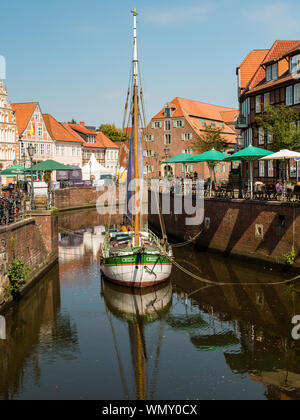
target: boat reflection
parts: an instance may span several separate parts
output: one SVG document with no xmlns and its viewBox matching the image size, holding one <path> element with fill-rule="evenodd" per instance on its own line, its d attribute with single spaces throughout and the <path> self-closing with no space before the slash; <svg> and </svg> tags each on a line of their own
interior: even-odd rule
<svg viewBox="0 0 300 420">
<path fill-rule="evenodd" d="M 116 334 L 111 313 L 117 318 L 127 322 L 130 342 L 130 347 L 135 381 L 136 399 L 140 400 L 144 400 L 148 398 L 154 399 L 155 389 L 155 378 L 157 374 L 160 353 L 162 344 L 163 324 L 165 317 L 171 309 L 172 301 L 172 287 L 171 283 L 164 284 L 149 288 L 141 289 L 135 289 L 117 285 L 110 283 L 106 280 L 102 279 L 102 294 L 104 298 L 106 309 L 112 332 L 115 350 L 119 366 L 120 374 L 124 395 L 126 399 L 130 398 L 127 386 Z M 149 359 L 147 353 L 145 330 L 146 325 L 157 321 L 161 323 L 160 333 L 158 337 L 156 353 L 153 369 L 152 380 L 149 379 L 150 375 Z M 150 384 L 150 390 L 148 390 Z"/>
</svg>

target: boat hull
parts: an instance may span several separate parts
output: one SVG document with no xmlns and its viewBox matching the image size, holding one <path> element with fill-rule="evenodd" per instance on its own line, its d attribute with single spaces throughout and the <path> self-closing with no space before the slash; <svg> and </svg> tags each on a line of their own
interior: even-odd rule
<svg viewBox="0 0 300 420">
<path fill-rule="evenodd" d="M 110 257 L 103 259 L 101 267 L 102 271 L 106 278 L 117 284 L 133 287 L 139 287 L 139 288 L 151 286 L 161 283 L 168 279 L 171 273 L 172 265 L 171 261 L 168 257 L 144 253 L 139 253 L 139 254 L 116 256 L 118 257 Z"/>
</svg>

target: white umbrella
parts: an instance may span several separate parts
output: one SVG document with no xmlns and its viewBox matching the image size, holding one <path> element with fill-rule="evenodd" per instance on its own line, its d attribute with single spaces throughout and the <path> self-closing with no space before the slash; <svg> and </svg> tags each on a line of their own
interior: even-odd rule
<svg viewBox="0 0 300 420">
<path fill-rule="evenodd" d="M 285 160 L 286 162 L 286 178 L 284 184 L 284 194 L 286 194 L 286 190 L 287 186 L 286 184 L 288 177 L 288 168 L 287 161 L 291 159 L 295 159 L 300 158 L 300 153 L 298 152 L 293 151 L 286 149 L 284 149 L 277 152 L 262 158 L 261 160 Z"/>
</svg>

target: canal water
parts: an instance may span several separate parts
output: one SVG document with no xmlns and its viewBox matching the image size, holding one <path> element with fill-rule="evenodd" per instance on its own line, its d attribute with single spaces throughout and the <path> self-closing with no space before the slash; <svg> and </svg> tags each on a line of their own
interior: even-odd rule
<svg viewBox="0 0 300 420">
<path fill-rule="evenodd" d="M 99 264 L 99 249 L 103 240 L 104 218 L 93 211 L 60 215 L 59 263 L 17 304 L 0 316 L 0 399 L 94 399 L 101 400 L 124 399 L 168 399 L 172 400 L 235 399 L 300 399 L 300 343 L 291 338 L 292 317 L 300 312 L 300 295 L 286 285 L 269 285 L 265 283 L 281 281 L 290 276 L 266 265 L 237 261 L 206 253 L 195 251 L 192 247 L 178 248 L 176 254 L 178 262 L 199 276 L 218 282 L 237 283 L 232 285 L 210 287 L 174 268 L 170 281 L 158 287 L 131 294 L 126 288 L 115 286 L 101 279 Z M 240 285 L 254 282 L 260 285 Z"/>
</svg>

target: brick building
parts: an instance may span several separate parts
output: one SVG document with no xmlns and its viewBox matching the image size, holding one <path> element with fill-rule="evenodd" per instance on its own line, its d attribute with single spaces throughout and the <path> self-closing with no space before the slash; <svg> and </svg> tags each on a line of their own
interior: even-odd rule
<svg viewBox="0 0 300 420">
<path fill-rule="evenodd" d="M 206 163 L 198 163 L 193 165 L 169 164 L 160 163 L 167 159 L 183 152 L 188 153 L 196 154 L 193 149 L 193 144 L 196 139 L 203 135 L 208 127 L 220 127 L 222 130 L 222 135 L 228 146 L 228 150 L 233 152 L 237 141 L 237 137 L 234 127 L 234 120 L 238 113 L 237 109 L 229 108 L 176 97 L 174 100 L 165 104 L 161 111 L 153 117 L 146 130 L 143 136 L 144 162 L 144 174 L 149 177 L 155 177 L 159 175 L 163 177 L 167 175 L 179 176 L 183 176 L 184 172 L 192 172 L 197 171 L 199 177 L 204 178 L 209 178 L 209 171 Z M 228 179 L 230 164 L 224 163 L 217 166 L 216 179 Z"/>
<path fill-rule="evenodd" d="M 256 118 L 263 115 L 264 105 L 269 104 L 291 106 L 300 111 L 300 41 L 283 41 L 277 40 L 269 50 L 252 50 L 241 64 L 236 71 L 238 82 L 239 116 L 236 120 L 235 125 L 239 132 L 240 143 L 242 147 L 246 147 L 250 144 L 257 147 L 261 147 L 265 149 L 272 150 L 272 133 L 266 131 L 263 127 L 259 127 Z M 264 183 L 273 183 L 276 178 L 283 178 L 284 174 L 284 166 L 283 162 L 274 161 L 254 161 L 254 177 L 259 177 Z M 291 178 L 296 176 L 296 164 L 292 161 L 290 171 Z M 244 162 L 242 175 L 245 179 L 248 178 L 248 165 Z M 297 125 L 300 127 L 300 120 Z"/>
<path fill-rule="evenodd" d="M 18 141 L 18 131 L 14 111 L 11 105 L 8 101 L 7 96 L 7 91 L 6 87 L 2 81 L 0 81 L 0 170 L 2 170 L 13 165 L 14 161 L 18 161 L 19 156 Z"/>
<path fill-rule="evenodd" d="M 19 137 L 19 146 L 20 164 L 24 163 L 22 156 L 26 155 L 27 162 L 30 160 L 27 152 L 28 145 L 31 144 L 35 147 L 35 153 L 32 162 L 37 163 L 46 159 L 52 158 L 54 153 L 54 143 L 48 131 L 40 106 L 38 102 L 29 102 L 27 103 L 18 103 L 12 104 L 12 109 L 14 110 L 16 119 Z"/>
<path fill-rule="evenodd" d="M 83 165 L 89 162 L 92 152 L 94 154 L 98 162 L 107 168 L 115 171 L 118 165 L 119 152 L 119 148 L 117 144 L 113 142 L 109 139 L 101 132 L 97 131 L 90 127 L 86 127 L 84 122 L 80 122 L 80 124 L 68 124 L 64 123 L 64 125 L 69 127 L 73 131 L 83 139 L 83 156 L 82 163 Z"/>
</svg>

